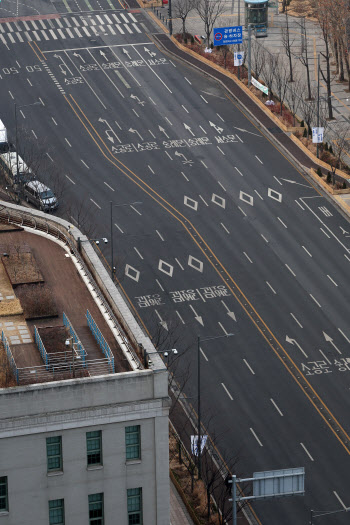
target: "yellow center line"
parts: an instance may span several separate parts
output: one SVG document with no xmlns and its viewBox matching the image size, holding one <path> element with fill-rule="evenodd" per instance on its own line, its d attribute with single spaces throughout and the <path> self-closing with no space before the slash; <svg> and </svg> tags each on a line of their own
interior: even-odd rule
<svg viewBox="0 0 350 525">
<path fill-rule="evenodd" d="M 225 284 L 270 347 L 321 417 L 345 450 L 350 456 L 350 451 L 346 445 L 350 440 L 348 435 L 327 406 L 309 382 L 304 376 L 293 360 L 263 320 L 229 273 L 190 221 L 177 210 L 151 187 L 118 159 L 110 152 L 108 146 L 101 137 L 71 94 L 72 103 L 65 97 L 69 105 L 105 158 L 175 219 L 181 224 L 221 279 Z M 332 421 L 345 435 L 345 444 L 339 435 L 339 429 L 333 428 Z M 320 409 L 314 401 L 313 396 L 322 405 Z M 299 377 L 304 382 L 305 386 L 300 382 Z M 273 342 L 277 344 L 275 349 Z M 291 368 L 295 368 L 295 374 Z M 280 356 L 279 351 L 284 354 Z M 237 291 L 242 298 L 238 296 Z M 231 281 L 232 285 L 227 282 Z"/>
</svg>

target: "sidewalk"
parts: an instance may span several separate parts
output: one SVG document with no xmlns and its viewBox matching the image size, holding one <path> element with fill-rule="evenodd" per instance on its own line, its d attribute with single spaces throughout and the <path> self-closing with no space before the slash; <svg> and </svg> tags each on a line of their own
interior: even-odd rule
<svg viewBox="0 0 350 525">
<path fill-rule="evenodd" d="M 170 480 L 170 525 L 194 525 L 183 502 L 174 485 Z"/>
</svg>

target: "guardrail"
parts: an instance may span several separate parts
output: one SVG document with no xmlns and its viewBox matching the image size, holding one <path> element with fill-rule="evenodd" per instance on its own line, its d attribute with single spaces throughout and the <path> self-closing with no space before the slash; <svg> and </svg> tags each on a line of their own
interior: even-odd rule
<svg viewBox="0 0 350 525">
<path fill-rule="evenodd" d="M 10 346 L 6 337 L 3 331 L 2 332 L 1 339 L 4 346 L 11 369 L 15 377 L 17 385 L 18 383 L 19 385 L 18 371 L 14 358 L 11 351 Z"/>
<path fill-rule="evenodd" d="M 24 227 L 32 228 L 52 236 L 56 239 L 61 241 L 68 246 L 71 252 L 79 262 L 81 268 L 98 298 L 102 304 L 105 312 L 113 323 L 114 327 L 118 332 L 126 348 L 139 368 L 143 368 L 123 329 L 97 285 L 95 280 L 80 255 L 74 243 L 63 231 L 39 217 L 35 217 L 26 212 L 18 211 L 3 205 L 0 211 L 0 221 L 6 223 Z"/>
<path fill-rule="evenodd" d="M 86 315 L 87 319 L 87 323 L 91 331 L 104 354 L 109 360 L 110 366 L 113 373 L 115 372 L 114 361 L 114 356 L 108 344 L 104 338 L 96 323 L 88 310 L 87 311 Z"/>
</svg>

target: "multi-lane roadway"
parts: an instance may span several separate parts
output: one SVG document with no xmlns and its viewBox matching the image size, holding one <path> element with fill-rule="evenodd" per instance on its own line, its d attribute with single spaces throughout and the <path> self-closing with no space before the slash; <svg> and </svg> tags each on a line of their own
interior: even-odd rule
<svg viewBox="0 0 350 525">
<path fill-rule="evenodd" d="M 167 344 L 181 333 L 178 349 L 194 372 L 186 393 L 191 397 L 196 396 L 196 338 L 234 333 L 232 337 L 201 344 L 203 414 L 222 436 L 218 448 L 240 453 L 240 475 L 249 476 L 255 471 L 304 466 L 306 470 L 306 497 L 261 502 L 254 507 L 262 524 L 307 524 L 311 509 L 334 510 L 350 506 L 348 488 L 350 479 L 348 423 L 350 363 L 349 290 L 347 285 L 350 260 L 350 224 L 320 192 L 279 153 L 272 143 L 250 122 L 217 84 L 165 54 L 152 42 L 152 33 L 159 31 L 140 10 L 124 10 L 113 1 L 35 2 L 36 14 L 24 3 L 17 13 L 5 0 L 1 4 L 0 17 L 10 17 L 0 23 L 1 57 L 0 80 L 1 90 L 0 117 L 14 135 L 13 103 L 24 106 L 18 112 L 18 124 L 28 130 L 42 155 L 61 171 L 67 187 L 61 208 L 69 199 L 74 223 L 74 205 L 83 199 L 96 223 L 95 236 L 110 237 L 110 201 L 119 206 L 113 207 L 114 258 L 122 285 L 136 311 L 151 333 L 161 330 Z M 346 514 L 338 513 L 331 523 L 347 523 Z M 110 262 L 110 243 L 103 248 L 104 255 Z M 43 105 L 26 106 L 39 99 Z"/>
</svg>

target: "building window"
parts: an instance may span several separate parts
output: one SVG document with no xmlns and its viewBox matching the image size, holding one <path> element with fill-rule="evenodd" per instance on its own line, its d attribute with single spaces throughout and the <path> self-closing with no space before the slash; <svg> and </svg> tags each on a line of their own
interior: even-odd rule
<svg viewBox="0 0 350 525">
<path fill-rule="evenodd" d="M 89 525 L 104 525 L 104 513 L 103 496 L 103 492 L 98 494 L 93 494 L 88 496 L 89 500 Z"/>
<path fill-rule="evenodd" d="M 57 500 L 53 500 L 49 501 L 49 525 L 64 525 L 65 522 L 64 517 L 64 501 L 63 499 L 59 499 Z"/>
<path fill-rule="evenodd" d="M 128 525 L 142 525 L 142 488 L 137 488 L 133 489 L 127 489 L 127 497 L 128 519 Z"/>
<path fill-rule="evenodd" d="M 47 459 L 47 468 L 48 472 L 55 471 L 62 471 L 63 464 L 62 453 L 62 436 L 57 436 L 55 437 L 50 437 L 46 439 Z"/>
<path fill-rule="evenodd" d="M 103 432 L 99 431 L 86 432 L 87 450 L 87 462 L 88 466 L 91 465 L 102 465 L 102 433 Z"/>
<path fill-rule="evenodd" d="M 4 477 L 0 477 L 0 512 L 7 512 L 8 510 L 8 487 L 7 476 L 2 476 Z"/>
<path fill-rule="evenodd" d="M 140 424 L 135 426 L 129 426 L 125 428 L 125 432 L 126 454 L 126 459 L 128 460 L 137 459 L 141 459 L 141 451 L 140 428 Z"/>
</svg>

